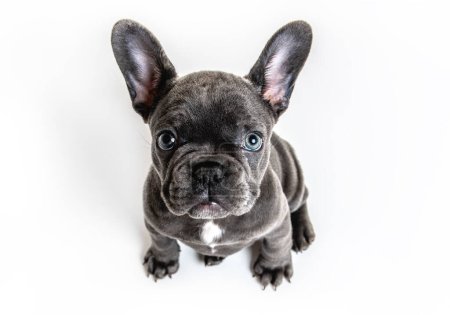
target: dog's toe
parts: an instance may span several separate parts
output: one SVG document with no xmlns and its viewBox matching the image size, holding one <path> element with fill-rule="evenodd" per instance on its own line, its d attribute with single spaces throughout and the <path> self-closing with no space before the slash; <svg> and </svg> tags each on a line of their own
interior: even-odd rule
<svg viewBox="0 0 450 315">
<path fill-rule="evenodd" d="M 155 282 L 159 279 L 163 279 L 167 275 L 170 279 L 173 274 L 177 272 L 179 268 L 179 264 L 178 259 L 172 260 L 167 260 L 165 261 L 154 256 L 150 250 L 146 255 L 144 259 L 144 263 L 147 272 L 147 276 L 152 275 Z"/>
<path fill-rule="evenodd" d="M 253 267 L 254 275 L 258 277 L 261 284 L 264 290 L 270 283 L 275 291 L 282 282 L 285 277 L 289 283 L 293 273 L 292 264 L 290 260 L 286 263 L 275 266 L 269 266 L 269 264 L 262 259 L 258 259 L 255 263 Z"/>
</svg>

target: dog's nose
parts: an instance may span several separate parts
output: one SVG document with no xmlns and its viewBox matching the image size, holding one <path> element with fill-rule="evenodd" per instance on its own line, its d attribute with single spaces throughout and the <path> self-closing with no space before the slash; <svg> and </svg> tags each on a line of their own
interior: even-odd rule
<svg viewBox="0 0 450 315">
<path fill-rule="evenodd" d="M 218 184 L 223 180 L 224 176 L 224 169 L 223 165 L 218 162 L 214 161 L 204 161 L 194 165 L 192 171 L 193 178 L 205 188 L 209 187 L 209 186 Z"/>
</svg>

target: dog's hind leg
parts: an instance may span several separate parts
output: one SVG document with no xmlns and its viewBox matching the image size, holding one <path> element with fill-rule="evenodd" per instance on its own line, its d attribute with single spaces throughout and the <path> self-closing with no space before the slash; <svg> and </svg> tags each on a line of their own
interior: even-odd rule
<svg viewBox="0 0 450 315">
<path fill-rule="evenodd" d="M 307 249 L 315 239 L 315 234 L 312 223 L 311 223 L 308 212 L 306 200 L 304 200 L 301 206 L 296 210 L 291 213 L 291 217 L 292 231 L 293 242 L 292 249 L 296 252 L 301 252 Z"/>
<path fill-rule="evenodd" d="M 220 264 L 225 258 L 226 257 L 215 256 L 211 256 L 205 255 L 203 256 L 204 260 L 205 266 L 214 266 Z"/>
</svg>

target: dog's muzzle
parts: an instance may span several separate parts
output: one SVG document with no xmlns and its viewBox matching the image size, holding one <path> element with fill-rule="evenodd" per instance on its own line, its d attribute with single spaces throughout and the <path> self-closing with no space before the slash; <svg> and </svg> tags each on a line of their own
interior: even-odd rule
<svg viewBox="0 0 450 315">
<path fill-rule="evenodd" d="M 239 215 L 243 212 L 249 210 L 249 206 L 253 203 L 254 195 L 250 190 L 250 186 L 248 182 L 248 177 L 243 165 L 233 158 L 223 154 L 209 154 L 198 156 L 186 156 L 173 168 L 170 183 L 165 184 L 168 186 L 163 197 L 170 211 L 178 215 L 188 214 L 191 217 L 197 219 L 214 219 L 223 218 L 231 214 L 235 215 Z"/>
</svg>

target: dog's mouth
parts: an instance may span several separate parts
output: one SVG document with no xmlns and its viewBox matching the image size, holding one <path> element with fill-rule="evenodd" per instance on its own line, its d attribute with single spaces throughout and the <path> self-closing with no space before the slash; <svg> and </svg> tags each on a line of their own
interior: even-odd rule
<svg viewBox="0 0 450 315">
<path fill-rule="evenodd" d="M 202 202 L 194 206 L 189 210 L 187 214 L 192 218 L 197 219 L 218 219 L 223 218 L 229 215 L 229 214 L 222 206 L 215 202 L 209 201 L 207 202 Z"/>
</svg>

